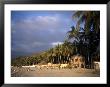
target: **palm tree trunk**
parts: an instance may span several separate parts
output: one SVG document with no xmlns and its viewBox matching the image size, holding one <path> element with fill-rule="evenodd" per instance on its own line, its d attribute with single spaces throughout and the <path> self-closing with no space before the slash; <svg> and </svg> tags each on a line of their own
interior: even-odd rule
<svg viewBox="0 0 110 87">
<path fill-rule="evenodd" d="M 60 57 L 59 63 L 61 63 L 61 54 Z"/>
</svg>

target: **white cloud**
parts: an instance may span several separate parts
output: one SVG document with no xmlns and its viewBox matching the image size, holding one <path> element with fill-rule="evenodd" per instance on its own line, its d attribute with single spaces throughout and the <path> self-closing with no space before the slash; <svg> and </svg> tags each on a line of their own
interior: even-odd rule
<svg viewBox="0 0 110 87">
<path fill-rule="evenodd" d="M 12 27 L 18 27 L 18 29 L 58 29 L 56 28 L 60 27 L 60 22 L 61 22 L 58 17 L 59 16 L 37 16 L 35 17 L 29 17 L 25 19 L 21 19 L 21 20 L 16 22 L 12 24 Z"/>
<path fill-rule="evenodd" d="M 51 32 L 52 32 L 56 31 L 60 29 L 61 31 L 61 29 L 66 30 L 63 28 L 67 28 L 67 25 L 69 27 L 68 23 L 69 25 L 69 20 L 65 18 L 63 18 L 57 15 L 58 16 L 54 15 L 52 16 L 32 16 L 27 18 L 21 19 L 20 20 L 13 23 L 12 24 L 12 28 L 14 29 L 18 28 L 16 29 L 23 29 L 27 30 L 27 29 L 32 31 L 33 30 L 37 29 L 38 30 L 47 30 Z"/>
<path fill-rule="evenodd" d="M 59 44 L 60 45 L 64 43 L 62 42 L 58 42 L 60 41 L 56 42 L 52 42 L 51 44 L 53 47 Z"/>
<path fill-rule="evenodd" d="M 54 22 L 58 22 L 58 17 L 56 16 L 37 16 L 36 21 L 40 21 L 48 24 L 49 23 Z"/>
</svg>

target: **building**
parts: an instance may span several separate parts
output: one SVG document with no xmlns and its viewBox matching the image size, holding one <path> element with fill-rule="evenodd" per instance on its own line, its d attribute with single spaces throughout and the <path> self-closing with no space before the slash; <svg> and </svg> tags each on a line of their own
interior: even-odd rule
<svg viewBox="0 0 110 87">
<path fill-rule="evenodd" d="M 72 56 L 71 61 L 70 61 L 72 66 L 75 68 L 85 68 L 85 62 L 84 57 L 83 57 L 79 55 L 74 55 L 76 56 Z"/>
</svg>

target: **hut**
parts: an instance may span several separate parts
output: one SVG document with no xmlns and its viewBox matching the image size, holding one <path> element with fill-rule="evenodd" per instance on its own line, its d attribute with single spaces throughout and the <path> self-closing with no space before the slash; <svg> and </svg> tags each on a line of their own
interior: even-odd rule
<svg viewBox="0 0 110 87">
<path fill-rule="evenodd" d="M 83 57 L 79 55 L 74 55 L 76 56 L 72 56 L 71 61 L 71 65 L 75 68 L 84 68 L 85 66 L 85 62 L 84 57 Z"/>
</svg>

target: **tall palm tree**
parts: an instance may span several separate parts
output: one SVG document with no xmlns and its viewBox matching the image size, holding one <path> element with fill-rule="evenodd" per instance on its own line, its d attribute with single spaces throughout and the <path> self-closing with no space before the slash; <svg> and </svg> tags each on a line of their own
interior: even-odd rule
<svg viewBox="0 0 110 87">
<path fill-rule="evenodd" d="M 84 24 L 84 29 L 82 29 L 84 33 L 85 38 L 87 46 L 87 52 L 88 50 L 87 54 L 89 54 L 87 56 L 89 60 L 87 61 L 91 64 L 92 59 L 91 56 L 91 55 L 94 51 L 93 47 L 94 48 L 95 46 L 95 50 L 98 46 L 100 41 L 100 12 L 98 11 L 77 11 L 73 16 L 73 18 L 77 19 L 77 28 L 76 28 L 78 32 L 81 25 L 82 24 Z"/>
<path fill-rule="evenodd" d="M 66 32 L 68 33 L 68 38 L 69 40 L 72 39 L 72 43 L 73 43 L 76 53 L 76 54 L 79 53 L 80 53 L 81 48 L 84 43 L 85 39 L 84 34 L 84 32 L 80 32 L 83 28 L 78 29 L 73 26 L 71 27 L 71 31 Z"/>
<path fill-rule="evenodd" d="M 73 49 L 74 48 L 72 44 L 67 40 L 65 40 L 63 45 L 64 49 L 64 52 L 66 53 L 64 53 L 66 61 L 66 63 L 69 62 L 70 58 L 70 57 L 73 53 L 74 52 Z"/>
<path fill-rule="evenodd" d="M 76 11 L 74 15 L 73 13 L 73 18 L 77 19 L 77 25 L 79 28 L 80 24 L 84 23 L 84 28 L 86 33 L 89 33 L 92 28 L 95 32 L 99 32 L 100 30 L 100 11 L 77 11 L 77 13 Z"/>
<path fill-rule="evenodd" d="M 48 53 L 49 61 L 49 62 L 53 63 L 54 58 L 53 57 L 53 48 L 51 48 L 46 52 Z"/>
</svg>

